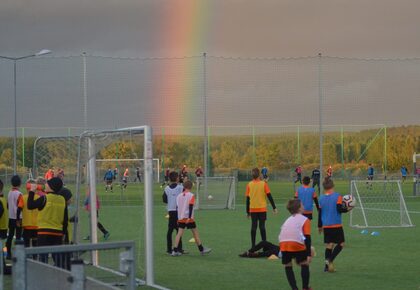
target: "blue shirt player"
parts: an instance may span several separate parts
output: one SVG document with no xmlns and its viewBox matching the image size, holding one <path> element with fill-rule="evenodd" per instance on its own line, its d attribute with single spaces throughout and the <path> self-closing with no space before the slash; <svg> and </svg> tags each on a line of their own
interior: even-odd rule
<svg viewBox="0 0 420 290">
<path fill-rule="evenodd" d="M 110 191 L 113 192 L 113 185 L 112 185 L 114 178 L 114 174 L 110 167 L 108 169 L 104 176 L 104 180 L 106 184 L 105 187 L 106 193 L 108 190 L 109 187 L 110 189 Z"/>
<path fill-rule="evenodd" d="M 315 188 L 311 187 L 310 186 L 310 180 L 309 176 L 305 176 L 303 179 L 303 185 L 299 187 L 297 191 L 295 193 L 295 198 L 298 198 L 302 203 L 304 211 L 303 210 L 303 215 L 307 217 L 308 219 L 312 220 L 313 218 L 313 208 L 314 202 L 318 211 L 319 211 L 319 205 L 317 195 Z"/>
<path fill-rule="evenodd" d="M 368 180 L 373 180 L 374 174 L 374 169 L 371 163 L 369 163 L 369 165 L 367 173 L 368 176 L 367 177 Z"/>
<path fill-rule="evenodd" d="M 320 232 L 324 231 L 324 242 L 326 247 L 325 256 L 325 263 L 324 272 L 335 272 L 333 262 L 344 246 L 345 239 L 343 230 L 341 214 L 346 212 L 351 209 L 343 206 L 342 196 L 334 190 L 334 183 L 331 178 L 326 178 L 323 183 L 324 193 L 321 197 L 319 203 L 320 208 L 319 210 L 318 227 Z"/>
<path fill-rule="evenodd" d="M 267 181 L 268 181 L 268 169 L 267 167 L 263 167 L 261 170 L 261 174 L 262 174 L 264 180 Z"/>
<path fill-rule="evenodd" d="M 403 166 L 402 166 L 400 170 L 401 172 L 402 178 L 402 180 L 404 183 L 408 174 L 408 170 L 407 167 Z"/>
</svg>

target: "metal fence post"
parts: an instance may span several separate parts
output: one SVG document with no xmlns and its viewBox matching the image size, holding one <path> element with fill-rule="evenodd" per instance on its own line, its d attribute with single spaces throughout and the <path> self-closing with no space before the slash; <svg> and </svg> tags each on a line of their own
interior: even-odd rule
<svg viewBox="0 0 420 290">
<path fill-rule="evenodd" d="M 85 288 L 85 280 L 84 267 L 83 260 L 73 260 L 71 263 L 71 276 L 72 280 L 71 281 L 72 285 L 71 286 L 71 290 L 84 290 Z"/>
<path fill-rule="evenodd" d="M 13 283 L 13 290 L 26 290 L 26 258 L 24 245 L 23 241 L 16 241 L 15 244 L 14 252 L 12 273 Z"/>
<path fill-rule="evenodd" d="M 129 260 L 130 264 L 129 273 L 128 289 L 131 290 L 135 290 L 136 288 L 136 272 L 135 247 L 133 244 L 133 246 L 129 248 Z"/>
</svg>

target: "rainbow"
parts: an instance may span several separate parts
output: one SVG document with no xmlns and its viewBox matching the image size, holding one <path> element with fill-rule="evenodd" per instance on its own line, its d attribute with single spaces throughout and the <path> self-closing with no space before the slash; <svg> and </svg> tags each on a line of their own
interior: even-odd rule
<svg viewBox="0 0 420 290">
<path fill-rule="evenodd" d="M 165 127 L 166 134 L 176 134 L 180 132 L 169 132 L 171 127 L 175 130 L 182 128 L 185 130 L 191 126 L 203 125 L 201 121 L 196 118 L 203 118 L 196 114 L 201 110 L 197 107 L 202 105 L 203 86 L 196 84 L 202 84 L 203 74 L 203 60 L 202 51 L 206 46 L 207 32 L 208 1 L 188 0 L 190 1 L 171 1 L 170 4 L 164 5 L 161 12 L 159 21 L 162 26 L 157 30 L 161 32 L 157 37 L 158 44 L 165 51 L 176 51 L 178 55 L 185 55 L 185 58 L 166 58 L 159 60 L 159 67 L 156 71 L 156 79 L 163 80 L 159 82 L 155 91 L 154 101 L 155 105 L 153 112 L 158 117 L 153 120 L 154 127 Z"/>
</svg>

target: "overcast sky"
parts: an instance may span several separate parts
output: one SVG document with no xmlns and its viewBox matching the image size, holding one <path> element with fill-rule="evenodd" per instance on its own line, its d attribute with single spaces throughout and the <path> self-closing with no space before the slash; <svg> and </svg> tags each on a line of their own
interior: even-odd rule
<svg viewBox="0 0 420 290">
<path fill-rule="evenodd" d="M 420 57 L 420 1 L 415 0 L 215 0 L 15 0 L 0 0 L 0 55 L 17 55 L 34 52 L 42 48 L 49 48 L 57 55 L 78 54 L 83 51 L 93 54 L 101 54 L 115 56 L 172 56 L 195 55 L 205 51 L 213 55 L 246 56 L 297 56 L 316 55 L 319 51 L 326 55 L 353 57 Z M 187 24 L 196 26 L 193 30 L 181 25 L 176 30 L 176 23 L 170 22 L 167 18 L 182 18 L 183 12 L 193 7 L 197 10 L 193 14 L 184 17 L 194 17 L 195 21 L 186 19 Z M 172 35 L 172 41 L 165 41 L 171 28 L 177 32 Z"/>
</svg>

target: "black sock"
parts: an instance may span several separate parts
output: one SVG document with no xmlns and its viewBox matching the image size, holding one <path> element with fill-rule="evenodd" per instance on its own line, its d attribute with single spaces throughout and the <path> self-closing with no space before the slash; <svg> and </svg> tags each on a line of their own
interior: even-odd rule
<svg viewBox="0 0 420 290">
<path fill-rule="evenodd" d="M 289 283 L 289 284 L 293 290 L 296 289 L 298 289 L 296 283 L 296 281 L 292 266 L 288 267 L 286 265 L 285 270 L 287 279 Z"/>
<path fill-rule="evenodd" d="M 341 251 L 343 247 L 340 245 L 336 245 L 336 246 L 332 252 L 330 259 L 331 263 L 334 260 Z"/>
<path fill-rule="evenodd" d="M 100 222 L 98 222 L 97 225 L 99 229 L 104 235 L 108 233 L 108 232 Z"/>
<path fill-rule="evenodd" d="M 251 237 L 252 247 L 255 247 L 256 239 L 256 229 L 254 230 L 255 229 L 251 229 Z"/>
<path fill-rule="evenodd" d="M 198 248 L 201 253 L 204 249 L 201 243 L 199 246 L 198 244 Z"/>
<path fill-rule="evenodd" d="M 330 249 L 326 248 L 325 253 L 325 260 L 330 261 L 332 253 L 332 249 Z"/>
<path fill-rule="evenodd" d="M 305 289 L 309 288 L 309 280 L 310 278 L 309 265 L 302 265 L 301 268 L 301 273 L 303 289 Z"/>
<path fill-rule="evenodd" d="M 178 252 L 179 251 L 178 247 L 174 247 L 173 250 L 174 252 Z"/>
</svg>

